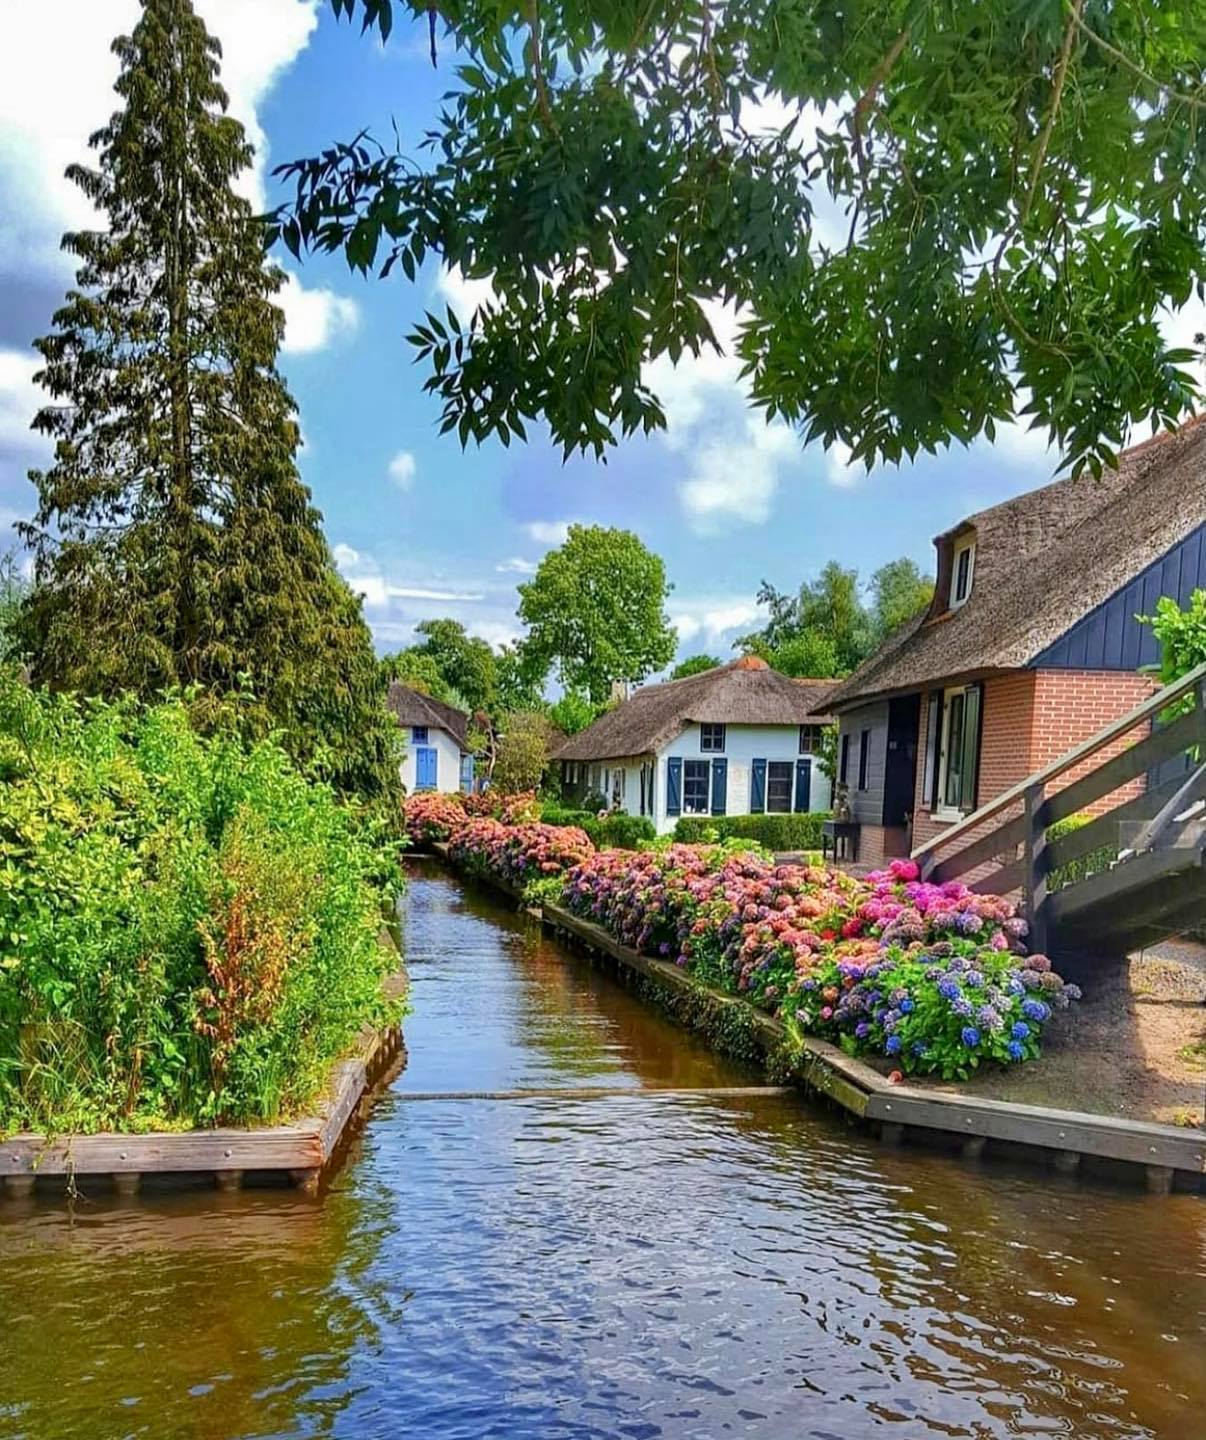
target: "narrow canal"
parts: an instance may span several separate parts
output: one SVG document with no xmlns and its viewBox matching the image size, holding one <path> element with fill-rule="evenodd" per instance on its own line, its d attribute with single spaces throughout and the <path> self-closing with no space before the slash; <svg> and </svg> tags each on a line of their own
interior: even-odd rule
<svg viewBox="0 0 1206 1440">
<path fill-rule="evenodd" d="M 876 1145 L 797 1097 L 732 1095 L 759 1077 L 710 1053 L 502 905 L 416 864 L 404 919 L 415 1012 L 406 1025 L 411 1064 L 375 1110 L 350 1160 L 321 1205 L 282 1191 L 149 1197 L 130 1205 L 87 1190 L 74 1207 L 0 1205 L 0 1436 L 229 1440 L 242 1436 L 540 1440 L 545 1437 L 699 1440 L 1050 1436 L 1196 1439 L 1206 1433 L 1206 1207 L 1189 1195 L 1159 1199 Z M 433 1093 L 556 1090 L 556 1097 L 429 1099 Z"/>
</svg>

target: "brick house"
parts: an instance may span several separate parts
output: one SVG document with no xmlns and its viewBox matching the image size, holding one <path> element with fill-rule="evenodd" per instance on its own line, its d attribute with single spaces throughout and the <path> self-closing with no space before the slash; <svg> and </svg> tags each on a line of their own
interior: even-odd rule
<svg viewBox="0 0 1206 1440">
<path fill-rule="evenodd" d="M 1206 586 L 1206 424 L 1195 422 L 1123 452 L 1117 473 L 1062 480 L 976 514 L 936 538 L 936 593 L 930 608 L 890 637 L 826 702 L 839 724 L 839 784 L 846 787 L 853 819 L 859 823 L 859 861 L 872 863 L 903 856 L 1131 710 L 1153 693 L 1153 679 L 1139 669 L 1158 663 L 1158 643 L 1136 616 L 1151 612 L 1164 594 L 1185 605 L 1194 589 Z"/>
</svg>

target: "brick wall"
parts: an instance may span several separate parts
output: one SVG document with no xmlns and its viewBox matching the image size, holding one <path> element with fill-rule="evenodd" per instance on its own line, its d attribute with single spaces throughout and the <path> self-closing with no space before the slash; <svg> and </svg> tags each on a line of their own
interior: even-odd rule
<svg viewBox="0 0 1206 1440">
<path fill-rule="evenodd" d="M 1026 670 L 984 680 L 984 716 L 977 804 L 982 805 L 1089 738 L 1143 702 L 1157 688 L 1150 677 L 1118 671 Z M 923 703 L 913 843 L 915 847 L 952 826 L 953 822 L 933 818 L 923 797 L 924 759 L 930 741 L 927 734 L 928 706 Z M 1049 794 L 1065 786 L 1145 736 L 1147 727 L 1137 727 L 1063 776 L 1048 789 Z M 1086 808 L 1098 815 L 1141 792 L 1144 782 L 1142 777 Z M 1021 812 L 1021 802 L 960 837 L 959 847 Z M 972 883 L 995 867 L 987 866 L 961 878 Z"/>
<path fill-rule="evenodd" d="M 1148 699 L 1159 687 L 1152 677 L 1129 672 L 1090 670 L 1040 670 L 1035 672 L 1034 749 L 1036 769 L 1055 761 L 1062 754 L 1080 744 Z M 1049 795 L 1071 783 L 1148 735 L 1150 726 L 1136 727 L 1059 778 L 1048 790 Z M 1142 777 L 1085 808 L 1096 816 L 1142 793 L 1145 783 Z"/>
</svg>

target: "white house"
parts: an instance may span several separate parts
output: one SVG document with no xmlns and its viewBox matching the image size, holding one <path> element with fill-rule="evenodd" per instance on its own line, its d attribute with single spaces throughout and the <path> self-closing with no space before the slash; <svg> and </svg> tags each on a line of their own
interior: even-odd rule
<svg viewBox="0 0 1206 1440">
<path fill-rule="evenodd" d="M 406 752 L 400 767 L 401 779 L 407 795 L 422 790 L 453 792 L 473 788 L 473 757 L 467 749 L 468 714 L 394 680 L 388 690 L 388 704 L 402 728 L 406 742 Z"/>
<path fill-rule="evenodd" d="M 791 680 L 755 657 L 745 658 L 683 679 L 641 689 L 563 745 L 554 756 L 561 764 L 562 793 L 566 803 L 576 804 L 593 795 L 602 797 L 612 808 L 651 818 L 659 835 L 672 831 L 679 817 L 829 810 L 832 801 L 831 784 L 818 765 L 822 729 L 831 722 L 823 707 L 836 680 Z"/>
</svg>

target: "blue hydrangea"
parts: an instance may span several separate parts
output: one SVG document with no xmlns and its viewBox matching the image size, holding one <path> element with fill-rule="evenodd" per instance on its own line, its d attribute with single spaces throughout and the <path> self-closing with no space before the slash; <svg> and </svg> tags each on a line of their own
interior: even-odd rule
<svg viewBox="0 0 1206 1440">
<path fill-rule="evenodd" d="M 1022 1005 L 1022 1012 L 1028 1019 L 1033 1020 L 1041 1024 L 1049 1018 L 1051 1012 L 1049 1007 L 1044 1002 L 1034 999 L 1026 999 Z"/>
<path fill-rule="evenodd" d="M 1024 1040 L 1030 1036 L 1030 1027 L 1023 1021 L 1016 1021 L 1011 1029 L 1011 1038 L 1016 1041 Z"/>
<path fill-rule="evenodd" d="M 911 1047 L 913 1054 L 919 1057 L 924 1057 L 928 1052 L 928 1048 L 925 1042 L 921 1040 L 917 1040 L 913 1042 Z"/>
<path fill-rule="evenodd" d="M 1025 1053 L 1024 1047 L 1016 1038 L 1008 1043 L 1007 1050 L 1011 1060 L 1016 1061 L 1020 1061 L 1024 1059 Z"/>
<path fill-rule="evenodd" d="M 965 978 L 966 985 L 972 988 L 980 988 L 983 984 L 983 976 L 979 971 L 973 970 L 969 970 Z"/>
<path fill-rule="evenodd" d="M 940 995 L 947 1000 L 955 1000 L 961 995 L 961 988 L 959 982 L 949 977 L 939 982 L 938 989 Z"/>
<path fill-rule="evenodd" d="M 902 1048 L 903 1042 L 899 1035 L 893 1034 L 888 1037 L 885 1044 L 885 1053 L 892 1055 L 899 1053 Z"/>
<path fill-rule="evenodd" d="M 980 1031 L 973 1026 L 968 1026 L 963 1028 L 961 1035 L 962 1043 L 969 1048 L 974 1048 L 979 1045 L 981 1038 Z"/>
<path fill-rule="evenodd" d="M 899 1002 L 899 1010 L 904 1014 L 912 1013 L 915 1007 L 915 1002 L 907 996 Z"/>
<path fill-rule="evenodd" d="M 855 1036 L 859 1039 L 864 1039 L 870 1033 L 871 1027 L 869 1023 L 864 1021 L 858 1023 L 855 1028 Z"/>
</svg>

